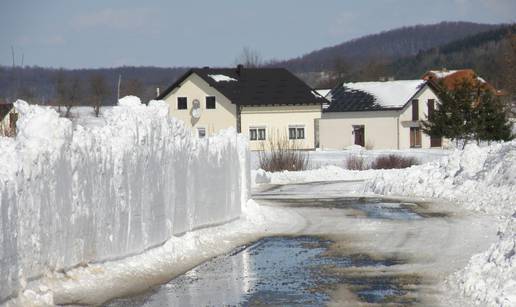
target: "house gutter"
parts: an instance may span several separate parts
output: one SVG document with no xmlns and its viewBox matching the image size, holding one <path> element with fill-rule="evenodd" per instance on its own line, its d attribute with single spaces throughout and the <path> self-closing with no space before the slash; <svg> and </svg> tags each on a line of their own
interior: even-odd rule
<svg viewBox="0 0 516 307">
<path fill-rule="evenodd" d="M 400 147 L 400 130 L 399 126 L 400 127 L 399 117 L 398 115 L 396 119 L 397 125 L 397 148 L 399 151 Z"/>
</svg>

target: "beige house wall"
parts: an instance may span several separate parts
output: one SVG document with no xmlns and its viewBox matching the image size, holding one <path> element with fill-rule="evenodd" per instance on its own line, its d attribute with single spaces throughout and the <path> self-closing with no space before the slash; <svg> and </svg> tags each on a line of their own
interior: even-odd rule
<svg viewBox="0 0 516 307">
<path fill-rule="evenodd" d="M 323 149 L 343 149 L 354 144 L 353 125 L 365 125 L 365 147 L 372 149 L 390 149 L 397 148 L 397 130 L 399 112 L 395 111 L 368 111 L 366 112 L 333 112 L 323 113 L 323 117 L 320 121 L 319 125 L 320 133 L 320 147 Z"/>
<path fill-rule="evenodd" d="M 321 118 L 321 105 L 298 105 L 294 106 L 271 106 L 249 107 L 242 107 L 241 114 L 241 132 L 249 137 L 249 129 L 253 127 L 264 127 L 266 130 L 266 141 L 250 141 L 250 150 L 260 150 L 265 143 L 272 138 L 283 137 L 288 138 L 288 130 L 289 126 L 301 126 L 305 128 L 305 140 L 295 140 L 299 149 L 313 149 L 316 147 L 315 138 L 315 120 Z"/>
<path fill-rule="evenodd" d="M 168 95 L 164 99 L 169 105 L 169 115 L 184 121 L 186 125 L 194 129 L 201 128 L 205 128 L 208 136 L 212 135 L 222 129 L 232 127 L 236 128 L 236 106 L 227 98 L 211 86 L 195 73 L 192 73 L 189 77 L 185 79 L 181 85 L 176 88 Z M 192 116 L 192 105 L 196 98 L 200 103 L 201 116 L 197 119 Z M 215 96 L 216 104 L 215 109 L 206 109 L 206 96 Z M 183 110 L 178 110 L 177 97 L 187 97 L 187 109 Z"/>
<path fill-rule="evenodd" d="M 346 112 L 333 112 L 323 113 L 320 123 L 320 145 L 322 149 L 342 149 L 354 144 L 353 125 L 365 125 L 365 146 L 370 149 L 406 149 L 410 148 L 410 126 L 420 126 L 420 120 L 427 120 L 428 106 L 428 100 L 434 99 L 436 109 L 440 102 L 436 94 L 427 86 L 412 99 L 417 99 L 419 107 L 419 122 L 412 122 L 412 104 L 410 101 L 402 110 L 386 111 Z M 422 132 L 421 148 L 430 148 L 430 137 Z M 446 140 L 443 140 L 443 145 L 446 146 Z"/>
</svg>

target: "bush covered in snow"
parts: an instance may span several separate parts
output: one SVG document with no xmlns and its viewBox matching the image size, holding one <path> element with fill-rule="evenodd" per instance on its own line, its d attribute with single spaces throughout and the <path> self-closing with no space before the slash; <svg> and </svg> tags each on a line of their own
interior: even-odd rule
<svg viewBox="0 0 516 307">
<path fill-rule="evenodd" d="M 16 139 L 0 138 L 0 302 L 13 295 L 30 279 L 36 278 L 50 270 L 56 270 L 90 262 L 117 258 L 140 252 L 164 242 L 172 236 L 200 227 L 226 222 L 239 217 L 242 202 L 247 199 L 247 175 L 249 168 L 246 142 L 232 129 L 212 138 L 200 139 L 192 137 L 190 131 L 180 122 L 168 117 L 168 107 L 164 102 L 154 101 L 147 106 L 141 104 L 135 96 L 121 101 L 120 105 L 103 111 L 103 125 L 72 125 L 71 121 L 58 115 L 53 109 L 29 105 L 21 100 L 15 104 L 21 116 L 18 125 L 19 134 Z"/>
</svg>

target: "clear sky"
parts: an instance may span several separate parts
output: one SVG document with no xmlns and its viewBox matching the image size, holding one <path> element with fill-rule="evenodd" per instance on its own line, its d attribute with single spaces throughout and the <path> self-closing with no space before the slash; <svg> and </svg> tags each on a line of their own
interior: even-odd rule
<svg viewBox="0 0 516 307">
<path fill-rule="evenodd" d="M 168 0 L 44 0 L 0 0 L 0 65 L 12 65 L 11 46 L 14 46 L 17 64 L 21 63 L 21 55 L 24 54 L 24 64 L 48 67 L 85 68 L 130 65 L 140 66 L 149 65 L 166 67 L 175 66 L 217 66 L 232 65 L 244 46 L 254 49 L 265 59 L 286 59 L 361 36 L 408 25 L 436 23 L 442 21 L 471 21 L 485 23 L 516 22 L 516 0 L 291 0 Z"/>
</svg>

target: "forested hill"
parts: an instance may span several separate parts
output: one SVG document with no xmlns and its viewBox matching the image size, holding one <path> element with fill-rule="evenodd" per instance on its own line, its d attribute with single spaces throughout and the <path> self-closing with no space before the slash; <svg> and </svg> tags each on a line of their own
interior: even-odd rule
<svg viewBox="0 0 516 307">
<path fill-rule="evenodd" d="M 513 82 L 508 76 L 515 73 L 516 67 L 512 66 L 516 63 L 515 37 L 516 33 L 516 24 L 513 24 L 467 37 L 444 45 L 421 52 L 416 55 L 399 59 L 387 65 L 386 69 L 386 74 L 391 75 L 399 79 L 404 79 L 419 78 L 426 70 L 441 68 L 445 67 L 449 69 L 472 68 L 481 76 L 489 81 L 499 88 L 509 88 L 511 85 L 506 82 Z"/>
<path fill-rule="evenodd" d="M 415 55 L 421 51 L 426 50 L 479 33 L 497 28 L 500 25 L 492 25 L 467 22 L 442 22 L 437 24 L 410 26 L 366 36 L 356 39 L 334 46 L 321 49 L 291 60 L 277 62 L 271 65 L 281 67 L 285 67 L 294 72 L 299 73 L 316 72 L 333 70 L 337 62 L 342 61 L 352 63 L 356 66 L 361 66 L 373 59 L 376 61 L 388 61 L 407 56 Z"/>
<path fill-rule="evenodd" d="M 156 97 L 156 88 L 164 89 L 169 86 L 187 70 L 187 68 L 181 67 L 171 68 L 149 67 L 126 67 L 91 69 L 79 69 L 63 70 L 50 68 L 34 67 L 10 67 L 0 66 L 0 99 L 12 100 L 20 98 L 39 104 L 45 104 L 52 103 L 55 98 L 55 90 L 56 78 L 61 72 L 68 81 L 77 78 L 82 81 L 79 95 L 81 98 L 79 104 L 87 104 L 91 103 L 87 99 L 90 95 L 90 79 L 94 76 L 102 76 L 108 89 L 108 96 L 105 101 L 105 104 L 115 104 L 119 77 L 121 77 L 121 96 L 130 94 L 142 97 L 143 102 Z"/>
</svg>

